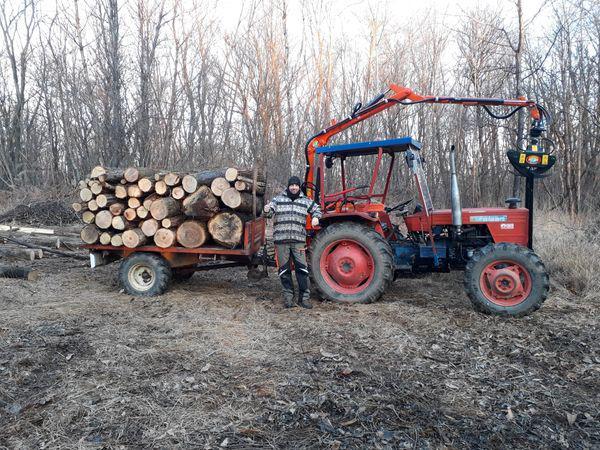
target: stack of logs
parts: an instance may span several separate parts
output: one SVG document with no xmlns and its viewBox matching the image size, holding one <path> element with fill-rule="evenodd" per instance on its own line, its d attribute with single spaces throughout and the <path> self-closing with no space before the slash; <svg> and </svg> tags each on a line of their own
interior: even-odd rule
<svg viewBox="0 0 600 450">
<path fill-rule="evenodd" d="M 264 205 L 265 179 L 254 171 L 231 168 L 201 171 L 196 173 L 167 172 L 141 168 L 114 169 L 97 166 L 92 171 L 89 178 L 79 183 L 80 201 L 73 203 L 73 209 L 80 214 L 85 225 L 81 231 L 81 240 L 87 244 L 100 244 L 133 248 L 145 245 L 155 245 L 162 248 L 176 246 L 195 248 L 212 242 L 228 248 L 234 248 L 241 243 L 245 222 L 260 214 Z"/>
</svg>

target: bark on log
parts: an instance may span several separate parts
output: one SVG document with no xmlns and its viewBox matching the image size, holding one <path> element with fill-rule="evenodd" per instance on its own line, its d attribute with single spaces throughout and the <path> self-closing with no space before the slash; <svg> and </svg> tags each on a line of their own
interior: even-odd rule
<svg viewBox="0 0 600 450">
<path fill-rule="evenodd" d="M 165 197 L 157 200 L 152 203 L 150 210 L 152 217 L 159 220 L 179 214 L 181 210 L 181 203 L 171 197 Z"/>
<path fill-rule="evenodd" d="M 160 227 L 160 222 L 155 219 L 152 218 L 145 220 L 140 223 L 140 228 L 144 234 L 148 237 L 150 237 L 154 236 L 159 229 Z"/>
<path fill-rule="evenodd" d="M 148 168 L 144 168 L 128 167 L 124 172 L 123 177 L 127 182 L 131 183 L 135 183 L 141 178 L 155 175 L 154 174 L 156 170 Z"/>
<path fill-rule="evenodd" d="M 219 202 L 208 186 L 202 185 L 193 193 L 183 200 L 183 211 L 185 215 L 198 218 L 208 219 L 214 216 L 219 210 Z"/>
<path fill-rule="evenodd" d="M 128 229 L 133 227 L 134 226 L 123 217 L 125 216 L 114 216 L 112 219 L 112 227 L 115 229 L 120 231 Z"/>
<path fill-rule="evenodd" d="M 24 268 L 15 266 L 0 265 L 0 277 L 7 278 L 18 278 L 25 279 L 29 281 L 34 281 L 38 279 L 38 273 L 34 270 L 28 268 Z"/>
<path fill-rule="evenodd" d="M 194 193 L 200 185 L 210 186 L 214 179 L 225 176 L 225 169 L 216 169 L 214 170 L 207 170 L 203 171 L 193 174 L 189 174 L 183 177 L 182 182 L 182 186 L 187 193 Z"/>
<path fill-rule="evenodd" d="M 102 210 L 97 213 L 95 219 L 95 225 L 101 229 L 105 230 L 111 227 L 112 223 L 113 216 L 111 212 L 108 210 Z"/>
<path fill-rule="evenodd" d="M 73 210 L 76 212 L 83 212 L 87 210 L 88 210 L 88 208 L 87 203 L 84 203 L 74 202 L 72 205 Z"/>
<path fill-rule="evenodd" d="M 85 188 L 80 190 L 80 199 L 85 202 L 86 202 L 90 201 L 93 197 L 93 195 L 92 191 L 88 188 Z"/>
<path fill-rule="evenodd" d="M 117 247 L 123 246 L 122 235 L 123 234 L 119 233 L 113 235 L 110 242 L 110 245 Z"/>
<path fill-rule="evenodd" d="M 115 188 L 115 196 L 120 199 L 126 199 L 128 195 L 127 192 L 127 187 L 124 185 L 117 185 Z"/>
<path fill-rule="evenodd" d="M 106 170 L 104 174 L 98 176 L 98 180 L 104 183 L 108 183 L 115 184 L 119 183 L 123 177 L 123 173 L 124 173 L 123 169 L 111 168 Z"/>
<path fill-rule="evenodd" d="M 247 181 L 239 179 L 235 181 L 234 186 L 237 190 L 247 192 L 252 192 L 253 188 L 253 184 L 252 180 Z M 257 195 L 264 195 L 266 189 L 266 185 L 264 184 L 257 183 L 256 190 Z"/>
<path fill-rule="evenodd" d="M 114 203 L 109 206 L 109 211 L 115 216 L 121 215 L 127 207 L 122 203 Z"/>
<path fill-rule="evenodd" d="M 163 228 L 174 228 L 180 225 L 187 220 L 186 216 L 182 215 L 178 216 L 175 216 L 162 219 L 161 224 Z"/>
<path fill-rule="evenodd" d="M 241 241 L 243 230 L 243 224 L 241 219 L 236 214 L 227 212 L 221 212 L 208 221 L 208 230 L 210 234 L 215 242 L 228 248 L 235 248 Z"/>
<path fill-rule="evenodd" d="M 222 193 L 221 200 L 226 206 L 240 212 L 251 213 L 253 210 L 253 198 L 252 194 L 238 191 L 234 188 L 229 188 Z M 257 204 L 256 211 L 261 211 L 264 205 L 263 197 L 257 197 L 256 200 Z"/>
<path fill-rule="evenodd" d="M 82 213 L 82 221 L 87 224 L 91 224 L 93 223 L 95 219 L 95 215 L 93 212 L 89 211 L 86 211 Z"/>
<path fill-rule="evenodd" d="M 177 228 L 176 237 L 178 243 L 187 248 L 195 248 L 199 247 L 205 243 L 207 239 L 207 231 L 206 224 L 195 220 L 188 220 L 183 223 Z"/>
<path fill-rule="evenodd" d="M 135 248 L 141 246 L 145 244 L 147 240 L 147 238 L 139 228 L 136 228 L 125 231 L 122 235 L 123 244 L 129 248 Z"/>
<path fill-rule="evenodd" d="M 118 200 L 114 195 L 108 194 L 101 194 L 96 197 L 96 201 L 97 205 L 101 208 L 109 207 L 113 204 L 118 203 L 119 198 Z"/>
<path fill-rule="evenodd" d="M 162 248 L 166 248 L 170 247 L 174 245 L 176 240 L 176 235 L 175 231 L 163 228 L 160 228 L 154 236 L 154 241 L 157 246 Z"/>
<path fill-rule="evenodd" d="M 161 197 L 157 194 L 155 193 L 150 195 L 143 200 L 143 206 L 149 211 L 151 207 L 152 202 L 156 200 Z"/>
<path fill-rule="evenodd" d="M 238 169 L 238 173 L 236 179 L 241 179 L 244 181 L 248 181 L 246 180 L 252 181 L 253 179 L 254 174 L 252 169 Z M 259 174 L 257 174 L 257 180 L 258 184 L 266 184 L 266 179 L 263 175 Z"/>
<path fill-rule="evenodd" d="M 138 181 L 138 186 L 142 192 L 147 193 L 154 191 L 154 187 L 155 181 L 149 178 L 143 178 Z"/>
<path fill-rule="evenodd" d="M 230 184 L 225 178 L 219 177 L 220 178 L 215 178 L 211 184 L 211 190 L 215 196 L 221 196 L 222 192 L 227 189 L 231 187 Z"/>
<path fill-rule="evenodd" d="M 3 258 L 7 258 L 26 259 L 32 261 L 38 258 L 42 258 L 42 250 L 40 249 L 35 250 L 31 249 L 11 248 L 0 248 L 0 254 Z"/>
<path fill-rule="evenodd" d="M 99 237 L 100 233 L 97 227 L 92 224 L 88 224 L 82 228 L 80 235 L 82 241 L 87 244 L 94 244 L 98 242 Z"/>
</svg>

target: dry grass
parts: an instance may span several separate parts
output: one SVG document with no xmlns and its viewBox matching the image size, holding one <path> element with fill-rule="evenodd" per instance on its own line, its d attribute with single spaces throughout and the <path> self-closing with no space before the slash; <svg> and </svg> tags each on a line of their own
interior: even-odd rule
<svg viewBox="0 0 600 450">
<path fill-rule="evenodd" d="M 600 222 L 596 214 L 589 214 L 571 218 L 561 213 L 555 212 L 541 212 L 537 214 L 535 233 L 535 250 L 542 258 L 550 274 L 554 287 L 563 288 L 576 295 L 583 301 L 593 296 L 598 296 L 600 292 Z"/>
</svg>

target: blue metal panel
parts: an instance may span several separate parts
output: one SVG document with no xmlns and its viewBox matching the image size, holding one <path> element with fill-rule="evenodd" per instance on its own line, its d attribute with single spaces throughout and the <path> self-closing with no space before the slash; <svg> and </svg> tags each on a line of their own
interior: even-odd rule
<svg viewBox="0 0 600 450">
<path fill-rule="evenodd" d="M 423 145 L 419 142 L 410 137 L 401 138 L 379 141 L 374 141 L 346 144 L 339 145 L 318 147 L 316 151 L 319 154 L 324 154 L 334 156 L 346 156 L 373 155 L 378 153 L 380 147 L 386 153 L 407 151 L 410 147 L 419 151 Z"/>
<path fill-rule="evenodd" d="M 433 248 L 427 245 L 421 245 L 419 248 L 419 258 L 434 258 Z M 446 247 L 437 243 L 436 248 L 436 253 L 439 258 L 446 258 Z"/>
<path fill-rule="evenodd" d="M 414 260 L 418 252 L 418 247 L 415 245 L 400 241 L 392 241 L 390 243 L 393 249 L 394 255 L 394 264 L 396 268 L 402 268 L 407 269 L 413 266 Z"/>
</svg>

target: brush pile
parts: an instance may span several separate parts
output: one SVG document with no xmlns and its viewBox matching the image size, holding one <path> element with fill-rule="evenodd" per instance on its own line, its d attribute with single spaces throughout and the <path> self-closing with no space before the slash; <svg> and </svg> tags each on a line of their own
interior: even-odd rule
<svg viewBox="0 0 600 450">
<path fill-rule="evenodd" d="M 82 241 L 87 244 L 98 244 L 132 248 L 148 245 L 166 248 L 175 246 L 195 248 L 208 244 L 234 248 L 240 244 L 243 237 L 244 223 L 260 214 L 263 208 L 266 183 L 264 177 L 258 175 L 256 170 L 246 170 L 231 168 L 207 170 L 191 173 L 171 172 L 132 167 L 125 169 L 108 168 L 95 166 L 88 179 L 79 182 L 79 200 L 72 205 L 85 224 L 80 234 Z"/>
</svg>

